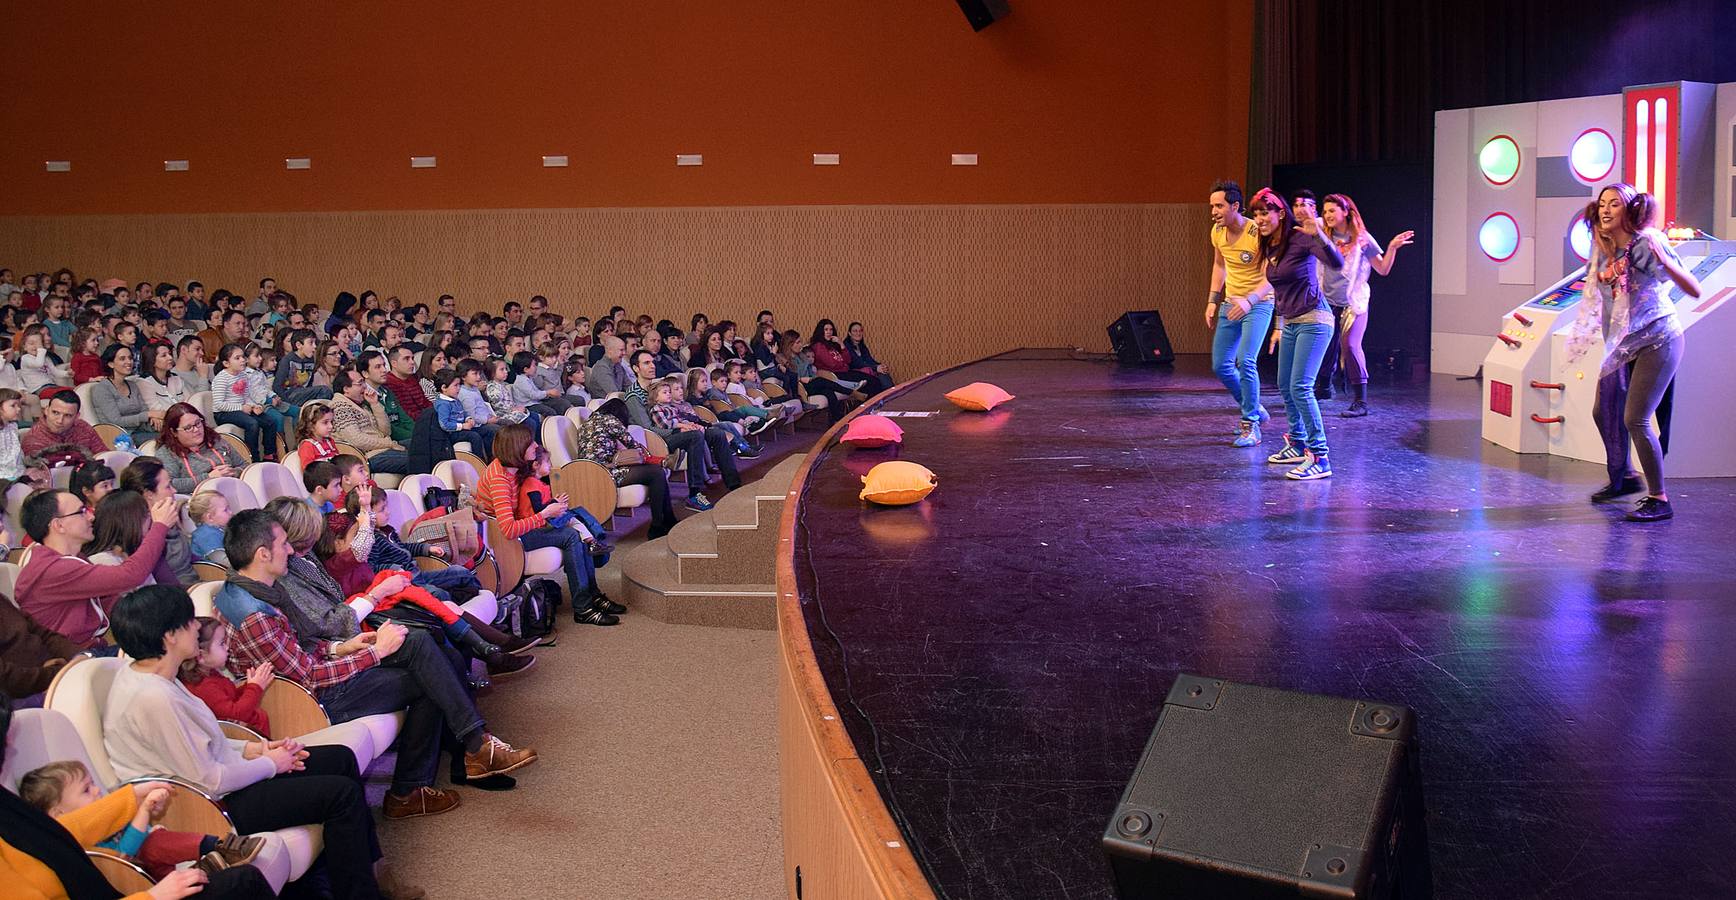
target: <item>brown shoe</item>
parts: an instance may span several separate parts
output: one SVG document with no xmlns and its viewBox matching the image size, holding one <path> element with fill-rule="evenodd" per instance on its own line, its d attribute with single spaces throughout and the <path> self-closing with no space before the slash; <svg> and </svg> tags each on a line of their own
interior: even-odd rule
<svg viewBox="0 0 1736 900">
<path fill-rule="evenodd" d="M 240 835 L 232 832 L 219 840 L 216 848 L 195 862 L 194 867 L 211 874 L 229 868 L 252 864 L 266 843 L 262 837 Z"/>
<path fill-rule="evenodd" d="M 536 761 L 538 757 L 534 749 L 516 749 L 491 734 L 486 734 L 481 748 L 474 753 L 467 753 L 465 757 L 466 778 L 480 778 L 492 775 L 504 774 L 515 771 Z"/>
<path fill-rule="evenodd" d="M 460 803 L 460 797 L 456 792 L 439 790 L 431 787 L 424 786 L 416 789 L 406 796 L 400 797 L 388 792 L 383 801 L 383 816 L 388 819 L 400 819 L 440 814 L 457 807 Z"/>
<path fill-rule="evenodd" d="M 426 892 L 419 887 L 401 880 L 394 867 L 382 864 L 376 868 L 376 881 L 380 896 L 386 900 L 425 900 Z"/>
</svg>

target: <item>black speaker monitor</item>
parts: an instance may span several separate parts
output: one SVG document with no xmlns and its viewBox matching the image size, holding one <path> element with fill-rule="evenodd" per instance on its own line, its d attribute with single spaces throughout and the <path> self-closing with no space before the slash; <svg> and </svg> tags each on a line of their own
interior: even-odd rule
<svg viewBox="0 0 1736 900">
<path fill-rule="evenodd" d="M 957 0 L 958 4 L 968 19 L 974 31 L 980 31 L 1009 14 L 1010 10 L 1008 0 Z"/>
<path fill-rule="evenodd" d="M 1418 900 L 1431 892 L 1412 711 L 1396 704 L 1295 693 L 1183 674 L 1176 678 L 1143 755 L 1101 839 L 1121 898 L 1398 898 Z"/>
<path fill-rule="evenodd" d="M 1168 364 L 1173 362 L 1174 355 L 1159 313 L 1155 310 L 1143 311 L 1129 311 L 1109 326 L 1107 330 L 1111 345 L 1119 361 L 1126 365 L 1155 364 Z"/>
</svg>

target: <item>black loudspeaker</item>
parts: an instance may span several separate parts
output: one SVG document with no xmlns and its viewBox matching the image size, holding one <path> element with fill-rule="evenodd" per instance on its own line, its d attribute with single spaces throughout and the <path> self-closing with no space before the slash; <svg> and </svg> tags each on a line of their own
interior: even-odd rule
<svg viewBox="0 0 1736 900">
<path fill-rule="evenodd" d="M 1174 360 L 1174 355 L 1159 313 L 1155 310 L 1145 311 L 1129 311 L 1109 326 L 1107 331 L 1113 350 L 1121 363 L 1127 365 L 1152 364 L 1171 364 Z"/>
<path fill-rule="evenodd" d="M 1008 0 L 957 0 L 958 4 L 968 19 L 974 31 L 980 31 L 1009 14 L 1010 10 Z"/>
<path fill-rule="evenodd" d="M 1402 705 L 1294 693 L 1183 674 L 1174 683 L 1138 766 L 1101 840 L 1121 898 L 1399 898 L 1417 900 L 1431 894 L 1413 713 Z"/>
</svg>

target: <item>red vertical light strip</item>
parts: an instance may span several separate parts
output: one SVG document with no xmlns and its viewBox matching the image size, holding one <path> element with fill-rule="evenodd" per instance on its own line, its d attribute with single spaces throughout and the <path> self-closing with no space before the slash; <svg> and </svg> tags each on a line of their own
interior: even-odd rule
<svg viewBox="0 0 1736 900">
<path fill-rule="evenodd" d="M 1627 89 L 1623 96 L 1623 181 L 1636 186 L 1644 184 L 1658 199 L 1661 215 L 1660 228 L 1674 222 L 1677 208 L 1679 151 L 1681 128 L 1681 92 L 1679 83 L 1665 86 Z M 1652 157 L 1659 150 L 1663 150 L 1663 185 L 1654 185 L 1657 160 Z M 1660 100 L 1669 113 L 1665 116 L 1654 115 Z M 1638 153 L 1642 135 L 1650 153 Z M 1643 174 L 1636 170 L 1642 159 L 1650 171 Z M 1643 118 L 1638 115 L 1641 102 L 1647 106 L 1647 114 Z"/>
</svg>

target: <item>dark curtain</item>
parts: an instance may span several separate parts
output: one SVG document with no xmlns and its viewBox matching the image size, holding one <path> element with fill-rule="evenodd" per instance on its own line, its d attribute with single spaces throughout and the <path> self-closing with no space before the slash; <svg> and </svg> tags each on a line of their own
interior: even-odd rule
<svg viewBox="0 0 1736 900">
<path fill-rule="evenodd" d="M 1434 110 L 1614 93 L 1627 86 L 1676 80 L 1736 82 L 1736 2 L 1729 0 L 1422 0 L 1418 2 L 1255 0 L 1253 80 L 1250 108 L 1249 184 L 1269 184 L 1272 166 L 1291 163 L 1424 162 L 1431 160 Z"/>
</svg>

